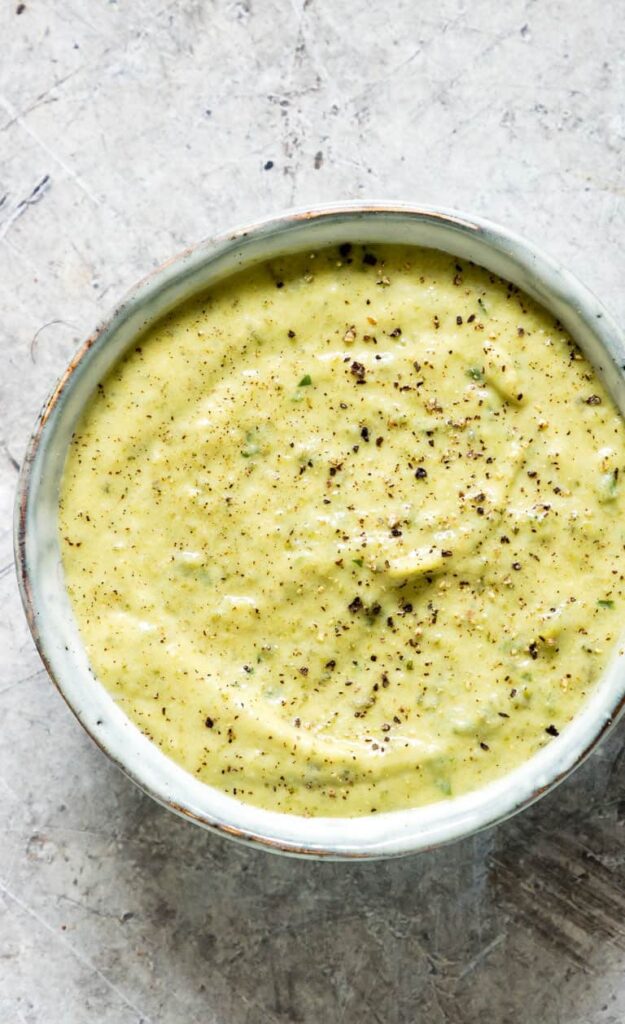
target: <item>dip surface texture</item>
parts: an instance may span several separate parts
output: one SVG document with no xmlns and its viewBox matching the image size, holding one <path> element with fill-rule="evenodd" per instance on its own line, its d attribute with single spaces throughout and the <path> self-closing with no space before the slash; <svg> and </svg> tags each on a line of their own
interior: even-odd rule
<svg viewBox="0 0 625 1024">
<path fill-rule="evenodd" d="M 133 721 L 169 756 L 207 783 L 255 805 L 292 813 L 353 816 L 422 804 L 477 788 L 520 764 L 563 729 L 585 700 L 619 639 L 623 609 L 625 431 L 622 420 L 590 366 L 555 319 L 512 286 L 473 266 L 433 250 L 346 246 L 288 257 L 233 276 L 151 328 L 102 383 L 77 428 L 67 461 L 60 502 L 60 530 L 67 587 L 94 672 Z"/>
</svg>

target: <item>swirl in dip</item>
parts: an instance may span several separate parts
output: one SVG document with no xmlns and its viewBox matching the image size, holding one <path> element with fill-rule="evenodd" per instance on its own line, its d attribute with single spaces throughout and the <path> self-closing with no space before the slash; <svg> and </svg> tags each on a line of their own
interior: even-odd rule
<svg viewBox="0 0 625 1024">
<path fill-rule="evenodd" d="M 419 805 L 474 789 L 516 767 L 565 728 L 591 690 L 617 641 L 623 610 L 625 433 L 622 420 L 593 370 L 564 329 L 517 288 L 474 266 L 436 250 L 346 244 L 334 249 L 285 257 L 230 277 L 152 327 L 100 385 L 73 436 L 60 497 L 60 525 L 66 583 L 93 671 L 127 714 L 164 752 L 202 780 L 248 802 L 287 813 L 354 816 Z"/>
</svg>

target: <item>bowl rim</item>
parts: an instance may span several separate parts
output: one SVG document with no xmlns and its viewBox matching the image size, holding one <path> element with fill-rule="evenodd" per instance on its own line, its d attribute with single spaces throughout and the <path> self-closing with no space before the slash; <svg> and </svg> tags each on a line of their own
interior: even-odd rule
<svg viewBox="0 0 625 1024">
<path fill-rule="evenodd" d="M 44 403 L 29 440 L 18 481 L 14 517 L 14 549 L 19 588 L 30 631 L 49 676 L 77 719 L 104 753 L 147 794 L 182 817 L 241 842 L 296 856 L 331 859 L 382 859 L 427 850 L 488 828 L 525 808 L 554 787 L 580 765 L 618 718 L 625 706 L 625 671 L 621 652 L 601 676 L 612 680 L 602 699 L 591 696 L 561 735 L 516 769 L 471 793 L 418 808 L 352 818 L 306 818 L 252 808 L 257 826 L 236 824 L 252 806 L 225 796 L 226 812 L 211 810 L 211 801 L 185 796 L 180 775 L 187 776 L 187 789 L 198 786 L 214 796 L 223 794 L 195 778 L 163 754 L 120 711 L 108 734 L 96 730 L 83 704 L 57 666 L 49 641 L 45 618 L 37 600 L 36 567 L 29 555 L 31 547 L 39 554 L 31 517 L 38 496 L 33 469 L 44 450 L 55 414 L 77 379 L 75 372 L 92 350 L 105 345 L 128 317 L 171 284 L 217 260 L 230 249 L 248 240 L 263 241 L 277 234 L 285 236 L 304 224 L 334 221 L 337 225 L 374 218 L 390 218 L 425 223 L 477 239 L 495 255 L 509 260 L 543 288 L 542 302 L 553 311 L 554 304 L 570 308 L 594 336 L 603 358 L 621 377 L 625 364 L 625 345 L 613 319 L 590 291 L 556 261 L 528 241 L 486 219 L 447 208 L 382 200 L 377 202 L 347 201 L 291 210 L 232 229 L 193 245 L 155 268 L 135 284 L 78 349 Z M 163 774 L 146 771 L 140 755 L 124 753 L 129 725 L 169 766 Z M 401 822 L 408 817 L 427 819 L 427 828 L 409 827 Z M 342 825 L 347 838 L 338 841 L 338 825 Z M 373 834 L 369 839 L 363 824 L 369 823 Z M 93 675 L 92 685 L 106 691 Z M 291 251 L 308 247 L 292 245 Z"/>
</svg>

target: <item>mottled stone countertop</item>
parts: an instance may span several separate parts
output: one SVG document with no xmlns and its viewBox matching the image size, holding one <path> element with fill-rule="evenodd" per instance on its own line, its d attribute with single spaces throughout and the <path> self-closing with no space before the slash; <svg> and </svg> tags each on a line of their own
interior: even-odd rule
<svg viewBox="0 0 625 1024">
<path fill-rule="evenodd" d="M 364 1024 L 440 1024 L 621 1024 L 625 1019 L 625 722 L 575 776 L 528 812 L 495 830 L 437 852 L 384 864 L 348 865 L 288 860 L 236 846 L 179 820 L 147 799 L 106 760 L 79 727 L 46 677 L 27 631 L 12 570 L 11 513 L 17 471 L 35 414 L 68 356 L 129 285 L 160 261 L 201 237 L 282 208 L 350 197 L 394 198 L 454 206 L 486 215 L 532 238 L 576 272 L 622 320 L 625 315 L 623 244 L 625 232 L 625 23 L 621 6 L 595 0 L 477 0 L 392 0 L 378 4 L 340 0 L 5 0 L 0 11 L 0 943 L 0 1024 Z"/>
</svg>

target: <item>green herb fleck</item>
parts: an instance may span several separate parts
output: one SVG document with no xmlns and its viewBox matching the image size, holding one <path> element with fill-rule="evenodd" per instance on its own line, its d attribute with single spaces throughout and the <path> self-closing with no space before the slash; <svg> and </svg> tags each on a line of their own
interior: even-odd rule
<svg viewBox="0 0 625 1024">
<path fill-rule="evenodd" d="M 358 566 L 358 567 L 362 567 L 364 562 L 363 558 L 357 558 L 352 560 L 354 564 Z"/>
<path fill-rule="evenodd" d="M 241 455 L 245 458 L 250 458 L 260 453 L 261 451 L 261 445 L 259 444 L 257 431 L 256 429 L 252 429 L 245 432 L 245 443 L 241 450 Z"/>
<path fill-rule="evenodd" d="M 485 316 L 489 315 L 488 311 L 481 297 L 479 298 L 478 299 L 478 304 Z"/>
<path fill-rule="evenodd" d="M 607 599 L 601 599 L 597 601 L 597 605 L 601 608 L 612 609 L 614 608 L 614 601 Z"/>
<path fill-rule="evenodd" d="M 303 387 L 312 385 L 312 380 L 310 375 L 306 374 L 299 382 L 298 387 Z"/>
<path fill-rule="evenodd" d="M 483 370 L 477 367 L 470 367 L 466 372 L 467 377 L 475 381 L 481 382 L 484 378 Z"/>
</svg>

